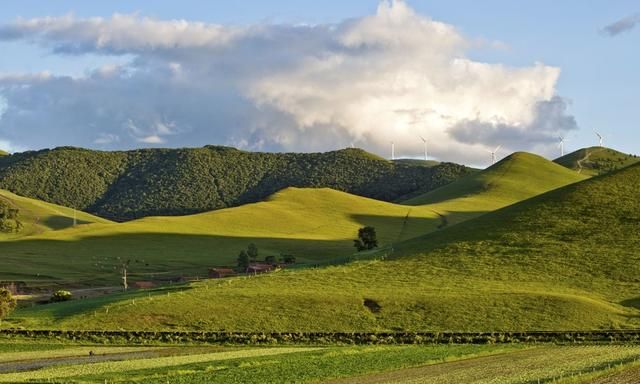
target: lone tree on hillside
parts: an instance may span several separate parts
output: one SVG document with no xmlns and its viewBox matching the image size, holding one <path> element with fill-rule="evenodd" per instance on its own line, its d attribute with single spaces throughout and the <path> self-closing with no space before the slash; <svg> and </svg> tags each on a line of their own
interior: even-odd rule
<svg viewBox="0 0 640 384">
<path fill-rule="evenodd" d="M 250 262 L 250 260 L 248 252 L 244 250 L 242 250 L 239 254 L 237 261 L 238 269 L 241 271 L 246 272 L 248 269 Z"/>
<path fill-rule="evenodd" d="M 0 320 L 7 316 L 16 306 L 17 302 L 16 300 L 8 289 L 2 288 L 0 291 Z"/>
<path fill-rule="evenodd" d="M 358 230 L 358 239 L 354 240 L 354 245 L 359 252 L 365 250 L 370 250 L 377 247 L 378 245 L 377 237 L 375 228 L 370 226 L 366 226 Z"/>
</svg>

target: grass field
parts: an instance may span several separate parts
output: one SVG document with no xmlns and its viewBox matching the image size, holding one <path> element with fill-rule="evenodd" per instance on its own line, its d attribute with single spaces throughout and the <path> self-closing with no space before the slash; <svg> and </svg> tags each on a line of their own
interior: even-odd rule
<svg viewBox="0 0 640 384">
<path fill-rule="evenodd" d="M 303 189 L 289 188 L 276 194 L 264 202 L 190 216 L 176 217 L 152 217 L 120 224 L 113 223 L 85 225 L 58 232 L 51 232 L 19 240 L 0 243 L 2 272 L 0 279 L 34 280 L 66 283 L 103 285 L 117 283 L 119 279 L 118 257 L 134 259 L 142 262 L 132 264 L 130 271 L 135 279 L 149 279 L 167 274 L 206 275 L 207 267 L 218 265 L 235 265 L 238 253 L 250 243 L 257 243 L 262 257 L 269 255 L 292 254 L 301 262 L 313 263 L 355 253 L 353 242 L 360 227 L 370 224 L 377 229 L 379 241 L 383 244 L 395 243 L 433 231 L 442 221 L 429 207 L 413 207 L 382 202 L 328 189 Z"/>
<path fill-rule="evenodd" d="M 381 245 L 387 246 L 431 232 L 557 187 L 578 181 L 584 177 L 535 155 L 518 153 L 484 171 L 420 198 L 411 200 L 409 205 L 391 204 L 327 189 L 303 189 L 289 188 L 277 193 L 264 202 L 184 217 L 152 217 L 120 224 L 108 223 L 80 226 L 62 231 L 44 233 L 15 241 L 0 243 L 2 253 L 0 279 L 25 281 L 34 284 L 110 285 L 119 282 L 118 257 L 139 260 L 130 269 L 134 279 L 153 279 L 166 275 L 205 275 L 208 267 L 218 265 L 234 265 L 238 253 L 250 243 L 256 243 L 263 255 L 293 254 L 302 263 L 324 263 L 336 259 L 345 260 L 354 253 L 353 242 L 359 227 L 370 225 L 376 228 Z"/>
<path fill-rule="evenodd" d="M 59 327 L 69 329 L 190 329 L 263 331 L 408 330 L 553 330 L 640 327 L 639 294 L 640 257 L 637 252 L 640 203 L 634 186 L 640 183 L 640 164 L 611 174 L 568 186 L 449 228 L 398 244 L 388 260 L 361 262 L 324 268 L 280 272 L 256 277 L 218 280 L 196 283 L 180 291 L 160 290 L 45 306 L 18 311 L 11 319 L 13 324 L 29 327 Z"/>
<path fill-rule="evenodd" d="M 458 180 L 428 193 L 411 199 L 403 203 L 416 206 L 427 205 L 436 212 L 444 216 L 450 225 L 457 223 L 538 195 L 551 190 L 586 179 L 586 175 L 580 175 L 541 157 L 530 153 L 518 152 L 507 157 L 493 166 L 485 170 Z"/>
<path fill-rule="evenodd" d="M 490 383 L 501 384 L 547 382 L 583 382 L 599 375 L 598 380 L 633 371 L 635 363 L 640 356 L 640 346 L 566 346 L 544 345 L 534 346 L 500 345 L 375 346 L 227 347 L 200 345 L 110 346 L 48 343 L 35 345 L 31 342 L 13 340 L 0 345 L 0 382 L 20 383 L 25 382 L 121 383 L 182 383 L 186 384 L 207 383 L 364 383 Z M 6 352 L 12 346 L 15 352 Z M 32 354 L 35 348 L 39 355 Z"/>
<path fill-rule="evenodd" d="M 583 175 L 592 176 L 603 174 L 634 164 L 640 161 L 637 156 L 623 153 L 606 147 L 591 147 L 581 149 L 554 160 L 556 163 L 578 172 Z"/>
<path fill-rule="evenodd" d="M 20 220 L 25 227 L 18 233 L 12 234 L 0 233 L 0 241 L 13 239 L 40 234 L 48 231 L 59 230 L 72 227 L 74 223 L 74 209 L 44 202 L 37 200 L 19 196 L 4 190 L 0 190 L 0 200 L 12 207 L 20 209 Z M 79 211 L 75 213 L 76 219 L 76 223 L 80 225 L 91 223 L 110 223 L 110 221 Z"/>
</svg>

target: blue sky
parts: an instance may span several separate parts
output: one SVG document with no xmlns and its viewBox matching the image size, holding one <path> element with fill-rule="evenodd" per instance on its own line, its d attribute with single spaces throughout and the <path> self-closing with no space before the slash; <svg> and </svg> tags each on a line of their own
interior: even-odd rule
<svg viewBox="0 0 640 384">
<path fill-rule="evenodd" d="M 640 133 L 637 129 L 636 111 L 640 94 L 640 52 L 637 48 L 640 41 L 640 25 L 611 37 L 602 29 L 621 19 L 638 14 L 640 5 L 637 1 L 581 1 L 425 1 L 413 0 L 405 2 L 418 15 L 451 25 L 463 36 L 471 41 L 498 42 L 506 47 L 492 49 L 476 44 L 466 49 L 465 56 L 474 61 L 517 68 L 534 66 L 537 62 L 560 69 L 554 91 L 568 102 L 567 113 L 574 117 L 579 128 L 558 133 L 569 136 L 568 150 L 595 144 L 594 129 L 603 131 L 607 145 L 624 151 L 637 153 Z M 162 20 L 183 19 L 227 26 L 270 25 L 336 25 L 351 19 L 357 20 L 376 13 L 377 1 L 251 1 L 229 2 L 194 1 L 111 1 L 107 2 L 22 0 L 4 2 L 0 10 L 0 25 L 10 25 L 19 17 L 27 19 L 49 16 L 61 16 L 71 13 L 78 19 L 100 16 L 108 19 L 114 13 L 130 14 Z M 88 51 L 78 55 L 52 53 L 51 45 L 34 43 L 28 38 L 0 41 L 0 48 L 3 52 L 0 62 L 0 74 L 33 73 L 46 70 L 55 75 L 81 76 L 105 64 L 123 65 L 135 59 L 137 52 L 115 55 L 97 51 Z M 42 147 L 41 143 L 18 142 L 15 130 L 10 138 L 16 148 Z M 311 150 L 316 149 L 283 145 L 254 148 L 267 150 Z M 364 147 L 381 152 L 380 145 L 353 137 L 362 141 Z M 198 144 L 194 142 L 157 141 L 167 146 Z M 553 156 L 553 147 L 546 142 L 548 156 Z M 245 142 L 235 138 L 222 144 Z M 122 142 L 113 146 L 132 147 Z M 0 123 L 0 143 L 4 137 Z M 83 143 L 70 140 L 73 145 Z M 516 143 L 510 149 L 519 149 Z"/>
</svg>

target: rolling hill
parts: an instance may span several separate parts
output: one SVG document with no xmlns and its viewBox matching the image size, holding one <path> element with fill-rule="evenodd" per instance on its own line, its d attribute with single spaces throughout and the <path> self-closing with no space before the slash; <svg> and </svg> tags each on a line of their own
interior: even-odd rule
<svg viewBox="0 0 640 384">
<path fill-rule="evenodd" d="M 452 188 L 444 187 L 425 197 L 433 200 L 433 204 L 410 206 L 387 203 L 328 189 L 308 189 L 288 188 L 273 195 L 267 201 L 187 216 L 171 217 L 150 217 L 124 223 L 86 226 L 29 238 L 19 242 L 0 244 L 0 249 L 8 256 L 0 262 L 4 275 L 0 274 L 0 279 L 18 278 L 27 280 L 58 281 L 65 283 L 87 284 L 96 273 L 91 284 L 117 283 L 118 275 L 113 273 L 114 254 L 145 262 L 134 269 L 148 277 L 164 273 L 176 275 L 204 275 L 208 266 L 235 265 L 238 253 L 250 243 L 256 243 L 264 255 L 292 254 L 302 263 L 323 264 L 343 261 L 353 257 L 353 241 L 359 228 L 366 225 L 375 226 L 382 245 L 390 245 L 440 229 L 547 190 L 579 180 L 584 177 L 535 155 L 518 152 L 488 169 L 452 184 Z M 30 267 L 19 271 L 13 266 L 27 263 Z M 67 260 L 74 260 L 74 268 L 67 268 Z M 527 182 L 519 190 L 516 185 L 523 180 Z M 443 200 L 450 195 L 452 200 Z"/>
<path fill-rule="evenodd" d="M 8 152 L 1 150 L 0 151 L 0 156 L 8 156 L 9 154 Z"/>
<path fill-rule="evenodd" d="M 116 221 L 124 221 L 147 216 L 192 214 L 259 201 L 286 187 L 326 187 L 380 200 L 393 201 L 405 196 L 425 192 L 446 184 L 473 171 L 467 167 L 450 163 L 442 163 L 430 166 L 413 162 L 391 162 L 359 149 L 348 149 L 324 153 L 252 153 L 226 147 L 207 146 L 203 148 L 159 149 L 107 152 L 67 147 L 52 150 L 32 151 L 0 157 L 0 187 L 20 195 L 72 207 Z"/>
<path fill-rule="evenodd" d="M 109 223 L 109 221 L 80 211 L 74 213 L 73 209 L 61 206 L 19 196 L 4 190 L 0 190 L 0 203 L 10 207 L 19 209 L 19 219 L 24 227 L 19 233 L 4 233 L 0 232 L 0 241 L 5 240 L 40 234 L 49 231 L 58 230 L 72 227 L 74 222 L 74 214 L 78 225 L 93 223 Z"/>
<path fill-rule="evenodd" d="M 640 161 L 640 159 L 635 155 L 626 154 L 609 148 L 595 146 L 581 149 L 554 160 L 556 163 L 585 175 L 591 176 L 603 174 L 631 165 Z"/>
<path fill-rule="evenodd" d="M 416 206 L 428 205 L 431 209 L 446 218 L 447 222 L 451 225 L 512 204 L 560 187 L 586 179 L 586 176 L 577 174 L 540 156 L 524 152 L 516 152 L 485 170 L 472 174 L 439 188 L 403 202 L 405 204 Z"/>
<path fill-rule="evenodd" d="M 640 182 L 640 164 L 605 175 L 563 187 L 449 228 L 407 241 L 396 246 L 395 252 L 385 260 L 359 262 L 325 268 L 281 272 L 249 278 L 222 279 L 196 283 L 178 290 L 158 289 L 26 309 L 15 314 L 11 320 L 13 325 L 83 329 L 186 329 L 276 331 L 423 330 L 554 330 L 640 327 L 640 266 L 638 253 L 640 226 L 640 199 L 635 188 Z"/>
<path fill-rule="evenodd" d="M 327 263 L 337 258 L 344 259 L 354 253 L 353 241 L 357 236 L 358 228 L 372 224 L 377 230 L 381 244 L 391 244 L 424 234 L 436 229 L 441 222 L 438 216 L 427 207 L 413 207 L 383 202 L 329 189 L 308 189 L 288 188 L 273 195 L 267 201 L 193 215 L 177 217 L 150 217 L 123 223 L 106 223 L 87 225 L 0 243 L 0 280 L 12 280 L 85 284 L 118 284 L 119 276 L 113 269 L 121 257 L 141 261 L 130 270 L 149 278 L 165 275 L 205 275 L 208 267 L 219 265 L 235 265 L 238 253 L 252 242 L 257 245 L 263 257 L 269 255 L 292 254 L 301 263 Z"/>
</svg>

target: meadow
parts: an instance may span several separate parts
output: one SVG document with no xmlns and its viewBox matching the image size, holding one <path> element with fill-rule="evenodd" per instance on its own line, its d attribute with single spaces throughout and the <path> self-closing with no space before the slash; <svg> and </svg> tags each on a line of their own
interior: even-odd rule
<svg viewBox="0 0 640 384">
<path fill-rule="evenodd" d="M 51 231 L 0 244 L 3 253 L 1 279 L 25 281 L 37 285 L 105 286 L 118 284 L 120 265 L 127 259 L 133 260 L 129 270 L 133 280 L 154 280 L 178 276 L 206 276 L 207 268 L 214 266 L 235 265 L 238 253 L 250 243 L 257 244 L 262 257 L 292 254 L 301 265 L 322 265 L 339 263 L 363 257 L 355 254 L 353 243 L 359 227 L 375 226 L 382 249 L 377 255 L 389 254 L 396 244 L 444 228 L 541 193 L 582 180 L 586 178 L 535 155 L 518 152 L 488 169 L 401 204 L 395 204 L 353 195 L 326 188 L 288 188 L 278 192 L 262 202 L 186 216 L 174 217 L 150 217 L 123 223 L 100 222 L 57 231 Z"/>
<path fill-rule="evenodd" d="M 633 196 L 636 183 L 640 182 L 640 166 L 636 165 L 614 173 L 567 186 L 448 228 L 396 244 L 393 253 L 378 255 L 380 259 L 314 269 L 291 270 L 258 276 L 196 282 L 173 292 L 162 289 L 23 309 L 8 319 L 12 324 L 29 328 L 98 329 L 185 329 L 255 331 L 312 331 L 449 330 L 453 331 L 522 330 L 588 330 L 640 327 L 638 304 L 638 257 L 636 249 L 640 207 L 637 200 L 623 197 Z"/>
</svg>

